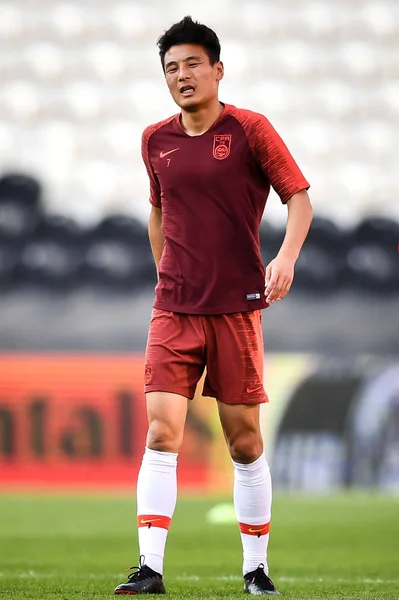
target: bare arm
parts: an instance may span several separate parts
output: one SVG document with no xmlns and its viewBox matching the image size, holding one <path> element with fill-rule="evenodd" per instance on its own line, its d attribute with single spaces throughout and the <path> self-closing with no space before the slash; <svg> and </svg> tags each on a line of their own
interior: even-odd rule
<svg viewBox="0 0 399 600">
<path fill-rule="evenodd" d="M 294 268 L 304 242 L 308 233 L 313 216 L 312 208 L 308 194 L 306 190 L 302 190 L 294 195 L 287 201 L 288 213 L 285 237 L 277 257 L 268 264 L 266 268 L 266 288 L 265 290 L 266 300 L 271 303 L 284 298 L 291 286 L 294 275 Z"/>
<path fill-rule="evenodd" d="M 290 198 L 287 203 L 288 209 L 288 216 L 286 226 L 286 234 L 282 245 L 279 254 L 285 255 L 295 261 L 297 260 L 301 249 L 308 233 L 312 221 L 313 215 L 312 208 L 308 194 L 306 190 L 302 190 Z"/>
<path fill-rule="evenodd" d="M 159 276 L 158 269 L 164 246 L 164 236 L 162 228 L 162 209 L 152 205 L 151 212 L 149 217 L 148 230 L 149 238 L 153 256 L 157 271 L 157 275 Z"/>
</svg>

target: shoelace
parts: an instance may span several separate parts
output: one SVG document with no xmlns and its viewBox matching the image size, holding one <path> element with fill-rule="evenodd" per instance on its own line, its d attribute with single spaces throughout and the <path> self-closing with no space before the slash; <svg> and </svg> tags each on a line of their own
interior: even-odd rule
<svg viewBox="0 0 399 600">
<path fill-rule="evenodd" d="M 272 583 L 270 579 L 266 574 L 264 570 L 264 565 L 265 564 L 261 563 L 256 570 L 255 574 L 252 579 L 252 583 L 255 582 L 256 578 L 258 578 L 264 581 L 266 581 L 271 585 Z"/>
<path fill-rule="evenodd" d="M 125 572 L 134 571 L 131 573 L 129 573 L 128 578 L 129 581 L 134 581 L 138 580 L 141 575 L 143 574 L 143 569 L 147 566 L 143 564 L 145 559 L 144 555 L 141 555 L 139 559 L 139 565 L 137 566 L 132 566 L 125 570 Z"/>
</svg>

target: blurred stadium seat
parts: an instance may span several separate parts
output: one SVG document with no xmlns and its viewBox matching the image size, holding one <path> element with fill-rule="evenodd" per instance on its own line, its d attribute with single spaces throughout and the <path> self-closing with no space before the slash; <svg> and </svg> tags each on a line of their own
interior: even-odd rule
<svg viewBox="0 0 399 600">
<path fill-rule="evenodd" d="M 0 239 L 8 241 L 12 241 L 18 244 L 24 243 L 30 236 L 33 232 L 37 224 L 38 218 L 36 211 L 30 207 L 20 203 L 9 201 L 0 202 Z"/>
<path fill-rule="evenodd" d="M 68 245 L 57 240 L 45 237 L 44 239 L 35 239 L 27 244 L 22 253 L 20 262 L 21 278 L 24 284 L 28 284 L 35 287 L 40 287 L 44 286 L 49 291 L 68 288 L 76 282 L 79 272 L 79 260 L 76 250 Z"/>
<path fill-rule="evenodd" d="M 22 11 L 11 2 L 2 2 L 0 5 L 0 37 L 10 42 L 18 41 L 23 32 L 22 19 Z"/>
<path fill-rule="evenodd" d="M 381 218 L 370 218 L 361 222 L 352 233 L 350 245 L 347 256 L 347 276 L 351 285 L 363 289 L 385 292 L 393 292 L 399 290 L 399 262 L 398 258 L 399 224 L 393 221 Z"/>
<path fill-rule="evenodd" d="M 79 226 L 74 220 L 62 215 L 48 214 L 44 214 L 41 218 L 36 231 L 36 239 L 53 239 L 61 243 L 69 244 L 73 248 L 81 249 L 85 241 L 87 233 L 85 229 Z"/>
<path fill-rule="evenodd" d="M 59 44 L 52 42 L 39 42 L 36 44 L 30 45 L 26 47 L 24 55 L 24 62 L 34 78 L 40 80 L 47 81 L 56 80 L 62 78 L 64 67 L 65 57 Z"/>
<path fill-rule="evenodd" d="M 147 231 L 137 219 L 121 215 L 117 215 L 106 218 L 90 233 L 85 252 L 84 263 L 84 272 L 86 281 L 92 285 L 117 290 L 126 290 L 139 289 L 155 281 L 155 270 L 148 242 Z"/>
<path fill-rule="evenodd" d="M 141 222 L 134 218 L 129 217 L 125 215 L 112 215 L 114 216 L 107 217 L 99 224 L 95 231 L 95 236 L 102 239 L 115 239 L 139 248 L 145 250 L 148 248 L 148 238 L 147 231 Z"/>
<path fill-rule="evenodd" d="M 41 185 L 38 180 L 25 174 L 15 173 L 10 173 L 0 178 L 0 202 L 2 203 L 12 201 L 26 205 L 31 207 L 38 208 L 41 192 Z"/>
<path fill-rule="evenodd" d="M 349 251 L 347 260 L 348 270 L 348 278 L 352 286 L 365 290 L 374 291 L 378 293 L 384 292 L 395 291 L 399 290 L 399 280 L 398 257 L 394 255 L 379 245 L 370 243 L 366 244 L 361 244 L 353 248 Z"/>
<path fill-rule="evenodd" d="M 340 282 L 341 268 L 338 260 L 332 255 L 325 251 L 322 247 L 308 241 L 304 246 L 295 267 L 295 279 L 293 289 L 302 289 L 307 292 L 320 293 L 330 292 L 338 289 Z"/>
<path fill-rule="evenodd" d="M 374 243 L 388 249 L 397 249 L 399 241 L 399 223 L 393 221 L 382 217 L 371 218 L 365 219 L 359 224 L 354 233 L 355 243 Z"/>
<path fill-rule="evenodd" d="M 34 238 L 28 241 L 22 250 L 20 261 L 20 278 L 23 284 L 27 284 L 31 286 L 44 287 L 49 290 L 66 289 L 70 288 L 78 283 L 84 283 L 79 277 L 82 273 L 82 255 L 85 239 L 83 230 L 72 220 L 62 216 L 54 215 L 43 216 L 37 227 Z"/>
<path fill-rule="evenodd" d="M 399 224 L 384 218 L 375 218 L 362 221 L 352 233 L 352 238 L 347 257 L 347 264 L 348 278 L 353 286 L 378 292 L 393 292 L 399 290 L 399 259 L 398 255 L 399 245 Z"/>
<path fill-rule="evenodd" d="M 5 241 L 19 247 L 23 245 L 33 234 L 37 226 L 40 216 L 41 184 L 35 179 L 27 175 L 17 174 L 11 174 L 3 176 L 0 180 L 0 240 Z"/>
</svg>

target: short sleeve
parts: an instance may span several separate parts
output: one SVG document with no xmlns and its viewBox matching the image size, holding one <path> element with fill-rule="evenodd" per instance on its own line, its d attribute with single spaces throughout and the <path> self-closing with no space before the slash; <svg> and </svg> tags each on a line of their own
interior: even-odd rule
<svg viewBox="0 0 399 600">
<path fill-rule="evenodd" d="M 250 142 L 260 163 L 262 170 L 268 178 L 273 188 L 279 196 L 282 203 L 286 203 L 293 195 L 302 190 L 307 189 L 311 186 L 305 178 L 291 154 L 283 141 L 271 124 L 263 115 L 257 115 L 257 119 L 253 123 Z"/>
<path fill-rule="evenodd" d="M 151 133 L 150 128 L 148 128 L 143 132 L 142 139 L 142 156 L 148 175 L 150 183 L 150 196 L 149 200 L 152 205 L 161 208 L 162 205 L 161 200 L 161 192 L 159 182 L 155 173 L 151 165 L 149 157 L 149 141 Z"/>
</svg>

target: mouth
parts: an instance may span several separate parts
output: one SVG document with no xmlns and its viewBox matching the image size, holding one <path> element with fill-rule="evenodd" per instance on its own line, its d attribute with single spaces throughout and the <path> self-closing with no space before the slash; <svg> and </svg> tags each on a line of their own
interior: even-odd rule
<svg viewBox="0 0 399 600">
<path fill-rule="evenodd" d="M 191 85 L 183 85 L 185 86 L 181 86 L 179 90 L 181 94 L 185 97 L 187 97 L 193 95 L 195 90 L 194 91 L 194 87 Z"/>
</svg>

